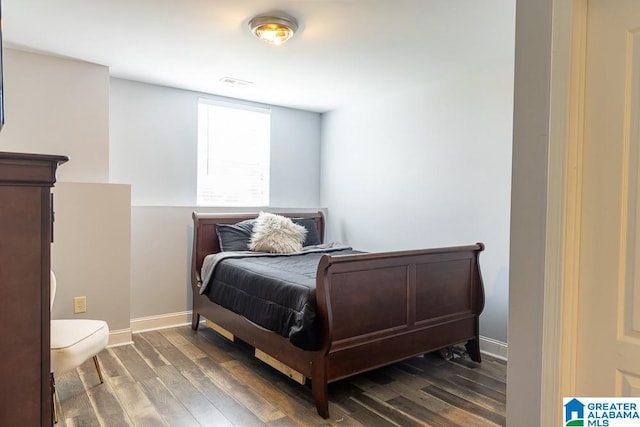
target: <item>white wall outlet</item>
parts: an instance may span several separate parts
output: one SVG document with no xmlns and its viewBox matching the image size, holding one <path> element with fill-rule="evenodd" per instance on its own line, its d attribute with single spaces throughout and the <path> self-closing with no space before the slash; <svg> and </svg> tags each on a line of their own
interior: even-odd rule
<svg viewBox="0 0 640 427">
<path fill-rule="evenodd" d="M 80 296 L 78 297 L 74 297 L 74 314 L 83 313 L 87 312 L 87 307 L 86 296 Z"/>
</svg>

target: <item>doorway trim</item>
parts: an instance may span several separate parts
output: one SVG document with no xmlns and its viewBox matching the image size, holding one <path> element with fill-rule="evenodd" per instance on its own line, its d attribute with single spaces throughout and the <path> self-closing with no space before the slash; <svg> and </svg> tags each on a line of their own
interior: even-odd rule
<svg viewBox="0 0 640 427">
<path fill-rule="evenodd" d="M 578 303 L 580 260 L 581 201 L 582 187 L 584 109 L 588 0 L 555 0 L 553 8 L 550 106 L 549 125 L 549 165 L 548 174 L 546 249 L 542 343 L 541 411 L 540 415 L 541 425 L 558 425 L 562 420 L 562 397 L 574 396 L 576 388 L 576 366 L 578 331 Z"/>
</svg>

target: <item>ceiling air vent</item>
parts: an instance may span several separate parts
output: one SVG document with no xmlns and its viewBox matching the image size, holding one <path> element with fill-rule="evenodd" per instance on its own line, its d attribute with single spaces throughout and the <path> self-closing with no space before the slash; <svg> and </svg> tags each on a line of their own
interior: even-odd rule
<svg viewBox="0 0 640 427">
<path fill-rule="evenodd" d="M 255 84 L 254 82 L 238 79 L 231 77 L 221 77 L 219 81 L 223 83 L 228 84 L 239 86 L 254 86 Z"/>
</svg>

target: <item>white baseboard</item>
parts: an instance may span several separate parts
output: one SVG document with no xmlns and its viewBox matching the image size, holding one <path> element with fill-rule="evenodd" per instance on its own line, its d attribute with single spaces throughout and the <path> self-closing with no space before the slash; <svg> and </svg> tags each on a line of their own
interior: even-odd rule
<svg viewBox="0 0 640 427">
<path fill-rule="evenodd" d="M 132 332 L 130 328 L 125 329 L 115 330 L 109 332 L 109 339 L 107 347 L 112 347 L 124 345 L 132 344 Z"/>
<path fill-rule="evenodd" d="M 182 312 L 172 313 L 167 314 L 131 319 L 130 324 L 132 332 L 135 333 L 153 330 L 163 329 L 177 326 L 181 326 L 191 324 L 192 312 L 190 311 L 186 311 Z"/>
<path fill-rule="evenodd" d="M 507 361 L 508 351 L 508 344 L 488 337 L 480 336 L 480 349 L 482 353 L 489 355 L 501 360 Z"/>
<path fill-rule="evenodd" d="M 131 319 L 130 324 L 131 328 L 117 331 L 110 332 L 109 346 L 125 345 L 132 343 L 131 334 L 146 331 L 164 329 L 179 326 L 190 325 L 192 317 L 192 311 L 179 312 Z M 480 336 L 480 352 L 502 360 L 507 361 L 508 351 L 508 344 L 488 337 Z"/>
</svg>

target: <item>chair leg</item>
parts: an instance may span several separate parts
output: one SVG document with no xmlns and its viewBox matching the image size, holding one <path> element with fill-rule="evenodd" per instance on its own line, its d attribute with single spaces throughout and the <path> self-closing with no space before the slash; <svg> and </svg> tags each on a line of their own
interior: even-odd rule
<svg viewBox="0 0 640 427">
<path fill-rule="evenodd" d="M 52 404 L 53 416 L 53 420 L 54 424 L 58 424 L 58 415 L 60 408 L 60 403 L 55 382 L 55 378 L 53 373 L 51 373 L 51 380 L 53 389 Z M 100 365 L 98 360 L 97 355 L 92 357 L 95 365 L 101 384 L 105 382 L 104 381 Z"/>
<path fill-rule="evenodd" d="M 101 385 L 103 383 L 104 383 L 103 377 L 99 362 L 98 361 L 97 355 L 96 355 L 92 357 L 100 380 Z"/>
<path fill-rule="evenodd" d="M 53 420 L 54 424 L 58 424 L 58 418 L 59 406 L 60 404 L 56 386 L 55 385 L 55 378 L 53 374 L 53 372 L 51 375 L 53 387 L 53 394 L 52 398 L 53 402 L 52 406 L 53 412 Z"/>
</svg>

